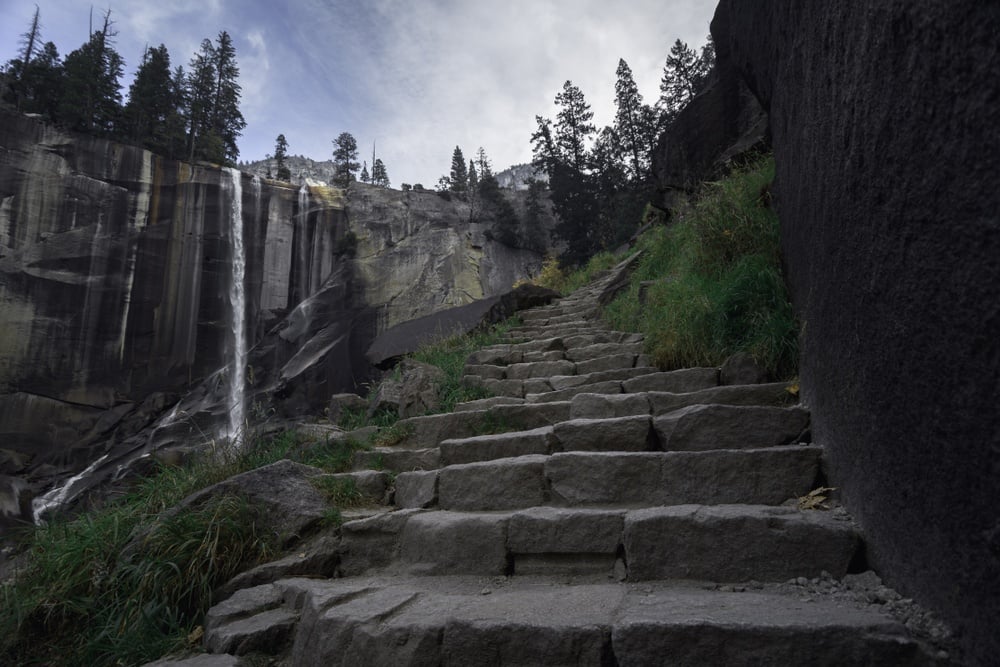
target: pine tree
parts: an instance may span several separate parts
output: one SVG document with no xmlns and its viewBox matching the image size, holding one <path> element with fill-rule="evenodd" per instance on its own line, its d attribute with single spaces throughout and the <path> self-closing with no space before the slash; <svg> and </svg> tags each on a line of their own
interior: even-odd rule
<svg viewBox="0 0 1000 667">
<path fill-rule="evenodd" d="M 450 188 L 451 192 L 457 195 L 463 195 L 467 192 L 468 186 L 468 172 L 466 168 L 465 159 L 460 147 L 456 146 L 453 153 L 449 178 Z"/>
<path fill-rule="evenodd" d="M 246 126 L 246 122 L 239 108 L 242 89 L 238 82 L 239 72 L 234 45 L 228 33 L 223 30 L 218 35 L 214 51 L 215 57 L 214 65 L 216 77 L 213 97 L 210 130 L 222 143 L 222 153 L 220 162 L 234 164 L 239 155 L 237 140 Z"/>
<path fill-rule="evenodd" d="M 376 158 L 372 172 L 372 183 L 375 185 L 386 188 L 390 187 L 390 182 L 385 165 L 380 158 Z"/>
<path fill-rule="evenodd" d="M 477 151 L 475 162 L 477 167 L 478 178 L 481 186 L 483 180 L 493 176 L 490 163 L 483 147 L 479 147 Z"/>
<path fill-rule="evenodd" d="M 335 185 L 344 188 L 348 187 L 355 178 L 355 173 L 359 170 L 357 142 L 349 132 L 342 132 L 333 143 L 335 147 L 333 154 L 334 168 L 334 174 L 333 181 Z"/>
<path fill-rule="evenodd" d="M 169 55 L 165 46 L 161 44 L 158 48 L 147 48 L 134 80 L 129 89 L 129 98 L 123 110 L 125 136 L 130 140 L 159 153 L 165 153 L 170 142 L 167 126 L 171 114 L 176 111 L 178 105 L 171 73 Z"/>
<path fill-rule="evenodd" d="M 37 4 L 28 30 L 21 36 L 23 48 L 20 54 L 20 58 L 10 61 L 7 68 L 13 78 L 12 90 L 14 95 L 14 102 L 18 110 L 22 109 L 22 99 L 25 95 L 25 81 L 27 73 L 38 53 L 41 38 L 40 11 Z"/>
<path fill-rule="evenodd" d="M 690 100 L 698 91 L 703 79 L 703 66 L 696 52 L 678 38 L 672 47 L 666 59 L 660 86 L 661 93 L 658 104 L 665 119 L 669 122 Z"/>
<path fill-rule="evenodd" d="M 478 177 L 474 161 L 470 159 L 468 167 L 468 188 L 470 193 L 476 193 L 478 190 Z"/>
<path fill-rule="evenodd" d="M 121 106 L 120 78 L 123 72 L 124 64 L 120 55 L 113 49 L 113 39 L 118 33 L 112 30 L 111 11 L 105 12 L 102 29 L 94 31 L 86 43 L 66 57 L 64 64 L 64 89 L 59 108 L 59 120 L 71 129 L 96 134 L 111 135 L 120 122 Z"/>
<path fill-rule="evenodd" d="M 20 80 L 12 82 L 11 94 L 4 97 L 9 101 L 19 106 L 21 111 L 28 113 L 36 113 L 51 121 L 57 120 L 63 87 L 63 68 L 55 43 L 46 42 L 31 62 L 21 70 Z M 8 62 L 8 71 L 13 73 L 22 67 L 20 59 Z"/>
<path fill-rule="evenodd" d="M 587 142 L 596 129 L 591 123 L 593 114 L 580 89 L 567 80 L 564 85 L 562 92 L 556 95 L 555 103 L 560 106 L 555 127 L 555 145 L 561 153 L 562 159 L 578 172 L 584 172 L 587 166 Z"/>
<path fill-rule="evenodd" d="M 370 183 L 372 179 L 368 171 L 367 165 L 367 161 L 364 161 L 359 179 L 362 183 Z"/>
<path fill-rule="evenodd" d="M 189 160 L 205 156 L 200 144 L 210 141 L 213 95 L 216 78 L 215 65 L 215 48 L 208 38 L 202 40 L 200 51 L 194 55 L 190 63 L 190 73 L 187 77 L 185 84 L 187 95 L 186 115 L 189 128 L 188 134 Z"/>
<path fill-rule="evenodd" d="M 276 164 L 276 170 L 275 174 L 277 179 L 286 182 L 291 180 L 291 173 L 285 162 L 287 155 L 288 144 L 284 134 L 279 134 L 276 140 L 274 156 Z"/>
<path fill-rule="evenodd" d="M 642 100 L 630 68 L 624 59 L 620 59 L 617 70 L 616 93 L 616 111 L 614 131 L 609 137 L 615 140 L 619 152 L 631 161 L 632 177 L 636 183 L 644 178 L 648 169 L 650 152 L 656 140 L 656 126 L 652 111 Z"/>
</svg>

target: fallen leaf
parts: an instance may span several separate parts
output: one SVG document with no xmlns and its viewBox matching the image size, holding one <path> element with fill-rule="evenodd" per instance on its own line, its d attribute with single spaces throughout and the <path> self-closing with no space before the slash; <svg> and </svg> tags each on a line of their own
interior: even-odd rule
<svg viewBox="0 0 1000 667">
<path fill-rule="evenodd" d="M 826 510 L 831 509 L 825 503 L 828 499 L 828 493 L 837 489 L 834 487 L 818 487 L 807 494 L 798 498 L 798 507 L 802 510 Z"/>
<path fill-rule="evenodd" d="M 203 626 L 198 625 L 187 637 L 188 643 L 194 645 L 200 642 L 204 635 L 204 630 Z"/>
</svg>

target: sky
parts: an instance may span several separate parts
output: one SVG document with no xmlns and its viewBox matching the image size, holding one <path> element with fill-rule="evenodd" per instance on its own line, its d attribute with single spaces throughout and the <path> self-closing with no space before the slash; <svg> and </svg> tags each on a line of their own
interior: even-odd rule
<svg viewBox="0 0 1000 667">
<path fill-rule="evenodd" d="M 554 98 L 568 79 L 584 92 L 598 129 L 613 122 L 615 74 L 620 57 L 627 61 L 646 103 L 656 102 L 666 54 L 676 38 L 698 48 L 705 42 L 716 0 L 400 0 L 118 0 L 110 5 L 118 52 L 124 58 L 123 97 L 147 46 L 167 45 L 173 67 L 187 65 L 204 37 L 214 40 L 223 29 L 233 37 L 240 71 L 241 109 L 248 124 L 239 142 L 240 160 L 253 161 L 273 152 L 277 134 L 285 134 L 290 153 L 324 161 L 332 157 L 333 139 L 346 130 L 357 139 L 362 159 L 370 160 L 373 142 L 395 188 L 404 182 L 432 187 L 449 171 L 454 147 L 459 146 L 468 160 L 483 146 L 496 171 L 531 160 L 530 134 L 536 129 L 535 115 L 555 118 Z M 81 0 L 0 0 L 0 62 L 18 56 L 20 35 L 27 31 L 36 3 L 40 10 L 42 40 L 54 42 L 63 57 L 86 41 L 92 4 Z M 95 28 L 109 4 L 93 4 Z"/>
</svg>

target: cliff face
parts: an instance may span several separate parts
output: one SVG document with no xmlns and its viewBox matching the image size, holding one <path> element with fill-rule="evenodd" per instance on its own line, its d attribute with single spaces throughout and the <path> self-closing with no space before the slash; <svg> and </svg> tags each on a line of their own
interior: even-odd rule
<svg viewBox="0 0 1000 667">
<path fill-rule="evenodd" d="M 735 65 L 769 114 L 777 172 L 774 193 L 793 298 L 803 323 L 802 389 L 812 411 L 813 437 L 829 451 L 832 481 L 865 528 L 871 560 L 897 588 L 940 611 L 962 634 L 969 664 L 994 664 L 1000 649 L 1000 527 L 995 498 L 1000 469 L 1000 197 L 1000 127 L 997 123 L 1000 5 L 966 0 L 946 3 L 929 0 L 839 0 L 822 3 L 722 0 L 711 27 L 720 62 Z"/>
<path fill-rule="evenodd" d="M 370 376 L 362 353 L 380 331 L 396 323 L 503 290 L 541 264 L 539 255 L 490 242 L 460 207 L 431 194 L 407 193 L 356 185 L 348 193 L 325 187 L 300 188 L 206 165 L 165 161 L 146 151 L 92 138 L 70 135 L 26 117 L 0 111 L 0 505 L 3 515 L 23 510 L 28 497 L 52 479 L 74 473 L 128 441 L 134 450 L 137 435 L 194 386 L 201 388 L 186 398 L 189 414 L 211 415 L 209 422 L 187 420 L 191 429 L 217 426 L 232 344 L 233 214 L 237 189 L 245 253 L 245 319 L 251 401 L 291 399 L 286 412 L 298 413 L 323 404 L 331 393 L 352 389 Z"/>
</svg>

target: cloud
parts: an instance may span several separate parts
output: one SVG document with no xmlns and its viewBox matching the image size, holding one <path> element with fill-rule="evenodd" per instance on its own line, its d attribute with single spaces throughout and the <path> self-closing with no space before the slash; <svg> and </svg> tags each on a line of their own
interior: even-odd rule
<svg viewBox="0 0 1000 667">
<path fill-rule="evenodd" d="M 531 159 L 529 141 L 538 114 L 553 117 L 553 98 L 568 78 L 581 88 L 594 111 L 597 126 L 612 122 L 615 74 L 619 58 L 626 59 L 647 102 L 655 101 L 665 56 L 677 37 L 694 46 L 703 42 L 715 4 L 704 0 L 632 0 L 613 4 L 603 0 L 423 0 L 414 3 L 401 0 L 291 0 L 280 4 L 271 0 L 120 0 L 112 6 L 119 33 L 117 44 L 130 79 L 146 45 L 167 44 L 173 65 L 187 65 L 203 37 L 213 39 L 224 28 L 233 37 L 241 70 L 242 108 L 249 125 L 240 141 L 242 159 L 257 159 L 272 151 L 275 137 L 284 132 L 292 152 L 323 160 L 330 157 L 332 139 L 343 130 L 353 133 L 366 154 L 375 139 L 394 183 L 419 181 L 430 187 L 449 168 L 452 149 L 458 144 L 469 157 L 482 145 L 498 169 Z M 83 0 L 40 0 L 44 38 L 55 41 L 64 55 L 84 42 L 90 3 Z M 32 7 L 0 2 L 0 45 L 7 45 L 6 59 L 15 56 L 17 37 L 27 27 Z"/>
</svg>

